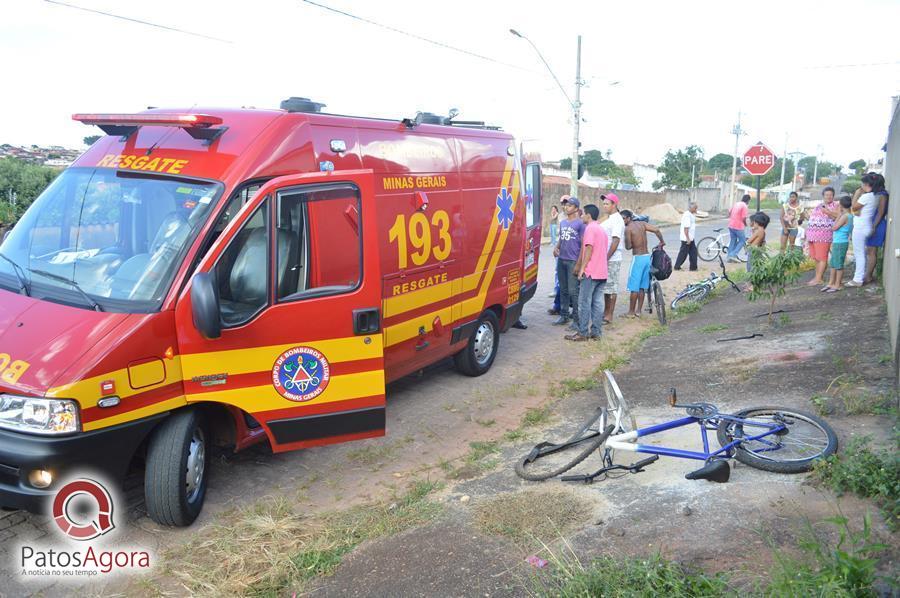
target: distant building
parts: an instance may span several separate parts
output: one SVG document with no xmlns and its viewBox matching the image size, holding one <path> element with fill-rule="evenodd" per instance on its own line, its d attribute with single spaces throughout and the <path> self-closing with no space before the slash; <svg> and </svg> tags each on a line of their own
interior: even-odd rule
<svg viewBox="0 0 900 598">
<path fill-rule="evenodd" d="M 654 165 L 634 163 L 632 169 L 635 176 L 640 182 L 637 190 L 644 191 L 654 191 L 653 184 L 661 178 L 659 173 Z"/>
</svg>

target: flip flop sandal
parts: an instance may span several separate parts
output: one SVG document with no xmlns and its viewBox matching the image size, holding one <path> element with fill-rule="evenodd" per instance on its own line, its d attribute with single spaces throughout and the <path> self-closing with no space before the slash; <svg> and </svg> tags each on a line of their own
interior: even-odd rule
<svg viewBox="0 0 900 598">
<path fill-rule="evenodd" d="M 834 288 L 830 288 L 824 292 L 829 293 L 835 293 L 840 291 L 840 289 Z"/>
</svg>

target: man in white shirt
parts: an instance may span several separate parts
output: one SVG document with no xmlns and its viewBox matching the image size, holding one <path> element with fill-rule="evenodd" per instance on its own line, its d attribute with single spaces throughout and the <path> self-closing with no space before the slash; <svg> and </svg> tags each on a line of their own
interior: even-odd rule
<svg viewBox="0 0 900 598">
<path fill-rule="evenodd" d="M 608 270 L 607 282 L 604 288 L 604 296 L 605 300 L 603 322 L 607 324 L 611 323 L 616 303 L 619 288 L 620 268 L 622 261 L 622 245 L 624 241 L 625 223 L 619 212 L 619 199 L 615 193 L 609 193 L 601 196 L 604 211 L 608 216 L 601 224 L 607 236 L 609 245 L 607 254 Z"/>
<path fill-rule="evenodd" d="M 698 253 L 695 241 L 696 221 L 696 214 L 698 207 L 697 202 L 690 202 L 688 211 L 683 214 L 680 227 L 680 235 L 681 246 L 676 260 L 674 266 L 674 270 L 680 270 L 685 258 L 689 256 L 689 271 L 696 271 L 698 268 Z"/>
</svg>

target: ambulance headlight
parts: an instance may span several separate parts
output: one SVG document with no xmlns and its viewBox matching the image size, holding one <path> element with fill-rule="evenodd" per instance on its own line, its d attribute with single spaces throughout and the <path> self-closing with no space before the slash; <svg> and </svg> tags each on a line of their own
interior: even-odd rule
<svg viewBox="0 0 900 598">
<path fill-rule="evenodd" d="M 53 399 L 25 397 L 4 394 L 0 394 L 0 428 L 17 431 L 46 435 L 64 434 L 76 432 L 80 430 L 78 405 L 75 401 L 64 399 Z"/>
</svg>

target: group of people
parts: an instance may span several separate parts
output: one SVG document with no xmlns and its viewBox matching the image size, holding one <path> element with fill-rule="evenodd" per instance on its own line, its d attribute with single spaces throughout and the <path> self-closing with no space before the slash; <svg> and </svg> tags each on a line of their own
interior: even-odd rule
<svg viewBox="0 0 900 598">
<path fill-rule="evenodd" d="M 659 239 L 659 246 L 664 245 L 662 234 L 658 228 L 646 222 L 635 220 L 631 211 L 620 209 L 618 196 L 612 192 L 601 196 L 603 218 L 601 222 L 601 208 L 593 204 L 582 206 L 577 197 L 566 195 L 560 198 L 561 211 L 554 205 L 551 209 L 551 241 L 556 262 L 557 285 L 554 304 L 548 313 L 559 317 L 553 323 L 560 326 L 568 325 L 571 333 L 564 337 L 572 341 L 584 341 L 601 336 L 603 325 L 611 323 L 619 290 L 620 270 L 624 248 L 632 251 L 633 257 L 627 288 L 631 295 L 627 317 L 639 317 L 645 295 L 650 285 L 650 255 L 648 250 L 647 233 L 655 233 Z"/>
<path fill-rule="evenodd" d="M 873 281 L 878 249 L 884 245 L 887 225 L 886 219 L 889 196 L 885 189 L 885 178 L 879 173 L 867 173 L 862 177 L 861 186 L 852 196 L 844 195 L 837 199 L 833 186 L 823 189 L 821 202 L 813 207 L 804 207 L 796 192 L 791 192 L 787 202 L 782 205 L 780 217 L 782 227 L 780 252 L 804 247 L 810 258 L 815 261 L 815 276 L 807 283 L 811 286 L 821 286 L 821 291 L 831 293 L 839 291 L 843 286 L 860 287 Z M 730 243 L 728 253 L 729 261 L 735 260 L 743 245 L 765 247 L 765 231 L 770 218 L 761 212 L 748 216 L 749 195 L 744 195 L 741 201 L 731 208 L 729 215 Z M 843 271 L 848 250 L 852 243 L 855 262 L 854 277 L 843 284 Z M 749 220 L 753 233 L 750 239 L 745 241 L 745 226 Z M 826 283 L 825 274 L 830 265 L 831 270 Z M 753 267 L 748 254 L 748 271 Z"/>
</svg>

